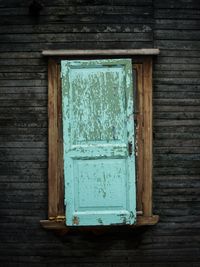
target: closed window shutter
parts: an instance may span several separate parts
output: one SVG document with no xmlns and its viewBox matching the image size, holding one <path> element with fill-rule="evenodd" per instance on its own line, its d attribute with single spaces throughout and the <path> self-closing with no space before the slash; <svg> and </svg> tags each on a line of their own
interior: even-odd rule
<svg viewBox="0 0 200 267">
<path fill-rule="evenodd" d="M 136 199 L 135 176 L 134 133 L 134 121 L 133 114 L 134 104 L 133 97 L 132 64 L 131 59 L 109 59 L 105 60 L 64 60 L 61 62 L 62 84 L 63 135 L 64 149 L 64 170 L 65 190 L 66 224 L 70 226 L 74 225 L 78 226 L 124 224 L 134 224 L 136 220 Z"/>
</svg>

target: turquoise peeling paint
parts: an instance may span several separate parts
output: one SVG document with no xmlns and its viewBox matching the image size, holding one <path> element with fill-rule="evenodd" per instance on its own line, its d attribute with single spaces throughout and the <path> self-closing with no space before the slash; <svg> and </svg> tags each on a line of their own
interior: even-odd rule
<svg viewBox="0 0 200 267">
<path fill-rule="evenodd" d="M 65 60 L 61 62 L 62 84 L 63 135 L 64 145 L 64 168 L 65 190 L 66 220 L 67 225 L 85 226 L 90 225 L 134 224 L 136 219 L 135 165 L 135 154 L 128 155 L 128 143 L 132 143 L 134 148 L 133 92 L 132 69 L 131 59 L 109 59 L 107 60 Z"/>
</svg>

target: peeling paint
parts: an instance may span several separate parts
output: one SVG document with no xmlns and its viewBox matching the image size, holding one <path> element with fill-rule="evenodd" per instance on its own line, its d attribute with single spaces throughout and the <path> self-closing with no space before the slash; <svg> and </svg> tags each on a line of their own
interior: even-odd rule
<svg viewBox="0 0 200 267">
<path fill-rule="evenodd" d="M 97 220 L 100 225 L 103 225 L 103 222 L 101 218 L 97 218 L 99 219 Z"/>
<path fill-rule="evenodd" d="M 131 59 L 112 59 L 108 60 L 81 60 L 61 61 L 62 77 L 63 119 L 64 157 L 65 199 L 67 206 L 66 211 L 67 225 L 89 225 L 132 224 L 136 221 L 134 216 L 136 203 L 135 182 L 134 155 L 128 155 L 128 142 L 134 142 L 133 99 L 132 64 Z"/>
<path fill-rule="evenodd" d="M 79 225 L 79 218 L 76 216 L 74 216 L 72 221 L 72 225 Z"/>
</svg>

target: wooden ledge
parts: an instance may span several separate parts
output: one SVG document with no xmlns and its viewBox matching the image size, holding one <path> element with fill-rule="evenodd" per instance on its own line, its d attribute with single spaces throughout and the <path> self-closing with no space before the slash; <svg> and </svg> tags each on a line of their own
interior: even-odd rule
<svg viewBox="0 0 200 267">
<path fill-rule="evenodd" d="M 157 224 L 159 220 L 159 216 L 157 215 L 154 215 L 150 216 L 139 216 L 137 217 L 137 221 L 136 226 L 142 226 L 149 225 L 153 225 Z"/>
<path fill-rule="evenodd" d="M 74 230 L 74 227 L 68 227 L 65 225 L 65 221 L 45 220 L 41 220 L 40 222 L 41 226 L 45 229 L 52 230 L 66 230 L 66 232 L 73 228 Z M 157 215 L 154 215 L 150 216 L 138 216 L 137 219 L 137 223 L 134 225 L 129 227 L 133 227 L 144 226 L 153 225 L 157 224 L 159 220 L 159 216 Z M 89 231 L 87 230 L 93 230 L 98 231 L 98 229 L 103 229 L 103 228 L 107 229 L 113 226 L 102 226 L 98 227 L 77 227 L 77 229 Z"/>
<path fill-rule="evenodd" d="M 43 50 L 42 53 L 43 56 L 84 56 L 103 55 L 117 56 L 120 55 L 158 55 L 160 51 L 156 48 L 150 48 L 145 49 L 106 49 L 100 50 L 102 49 L 92 50 L 48 50 Z"/>
</svg>

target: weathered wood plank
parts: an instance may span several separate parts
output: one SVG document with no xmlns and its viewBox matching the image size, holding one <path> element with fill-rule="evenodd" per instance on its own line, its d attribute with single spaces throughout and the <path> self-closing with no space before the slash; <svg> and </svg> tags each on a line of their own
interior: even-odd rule
<svg viewBox="0 0 200 267">
<path fill-rule="evenodd" d="M 53 60 L 49 60 L 48 69 L 48 119 L 49 117 L 48 124 L 49 128 L 48 133 L 48 185 L 48 193 L 49 197 L 48 202 L 48 216 L 51 217 L 57 216 L 58 212 L 58 208 L 57 203 L 59 197 L 57 189 L 58 175 L 57 167 L 58 159 L 58 128 L 57 99 L 58 95 L 57 72 L 58 74 L 57 64 Z"/>
<path fill-rule="evenodd" d="M 34 73 L 7 73 L 3 72 L 5 73 L 0 73 L 0 79 L 3 80 L 13 79 L 20 80 L 24 79 L 27 80 L 37 79 L 46 80 L 47 78 L 47 77 L 46 73 L 38 73 L 40 72 Z"/>
<path fill-rule="evenodd" d="M 8 60 L 8 58 L 11 59 L 34 59 L 39 58 L 37 59 L 41 58 L 41 53 L 39 52 L 20 52 L 22 53 L 18 52 L 19 53 L 13 52 L 8 53 L 4 52 L 1 52 L 0 55 L 0 59 L 3 59 L 4 58 Z M 0 28 L 0 32 L 3 33 L 1 30 Z M 19 61 L 16 61 L 16 65 L 18 62 Z M 5 32 L 8 33 L 8 31 Z M 13 32 L 16 33 L 16 31 Z"/>
<path fill-rule="evenodd" d="M 166 147 L 164 146 L 169 147 L 173 147 L 171 146 L 175 147 L 179 146 L 184 147 L 193 147 L 200 146 L 200 139 L 192 139 L 188 140 L 184 139 L 180 140 L 182 139 L 177 139 L 173 138 L 175 139 L 167 139 L 155 140 L 154 143 L 155 147 L 160 147 L 158 146 Z"/>
<path fill-rule="evenodd" d="M 165 49 L 166 50 L 162 50 L 160 56 L 163 57 L 161 56 L 172 57 L 182 57 L 180 58 L 190 57 L 192 59 L 194 57 L 198 59 L 200 56 L 200 51 L 198 50 L 194 50 L 186 51 L 178 49 L 173 50 Z M 154 59 L 156 60 L 155 61 L 159 58 L 158 57 Z"/>
<path fill-rule="evenodd" d="M 172 92 L 176 91 L 174 92 L 183 91 L 194 92 L 198 92 L 200 88 L 200 85 L 196 84 L 192 85 L 191 84 L 189 85 L 181 84 L 181 87 L 180 84 L 155 84 L 154 82 L 154 87 L 155 91 L 165 91 Z"/>
<path fill-rule="evenodd" d="M 14 87 L 19 86 L 19 87 L 24 86 L 34 86 L 36 87 L 47 86 L 47 81 L 45 80 L 39 80 L 41 79 L 33 80 L 35 79 L 31 80 L 10 80 L 4 79 L 6 80 L 0 80 L 0 86 L 6 86 L 10 87 L 10 86 Z"/>
<path fill-rule="evenodd" d="M 195 30 L 195 29 L 199 30 L 199 21 L 194 19 L 193 21 L 193 17 L 189 17 L 191 18 L 189 20 L 179 19 L 165 19 L 159 18 L 161 19 L 155 19 L 155 29 L 173 29 L 178 30 L 176 29 L 185 30 L 189 30 L 187 29 Z"/>
<path fill-rule="evenodd" d="M 30 182 L 45 182 L 46 180 L 46 175 L 47 171 L 46 169 L 44 170 L 41 169 L 37 170 L 36 169 L 30 170 L 25 169 L 19 170 L 15 170 L 15 173 L 12 173 L 3 169 L 1 177 L 2 181 L 13 182 L 17 182 L 21 183 L 26 182 L 32 183 Z M 47 202 L 46 199 L 42 202 L 46 203 Z M 2 201 L 7 201 L 7 202 L 9 201 L 5 199 Z M 2 162 L 7 164 L 9 162 Z M 5 168 L 9 168 L 6 166 L 5 164 Z M 17 162 L 21 163 L 19 161 L 15 161 Z M 17 202 L 17 198 L 16 201 L 14 202 Z M 24 165 L 24 160 L 23 163 Z M 27 161 L 26 163 L 28 163 Z"/>
<path fill-rule="evenodd" d="M 45 43 L 48 41 L 49 43 L 53 43 L 76 42 L 85 42 L 83 41 L 92 42 L 97 41 L 112 42 L 120 40 L 127 41 L 131 42 L 136 40 L 138 41 L 145 42 L 152 41 L 152 34 L 150 33 L 134 33 L 134 35 L 131 33 L 111 33 L 113 34 L 107 33 L 87 33 L 87 35 L 84 35 L 80 33 L 57 33 L 51 34 L 47 33 L 43 33 L 41 34 L 2 34 L 1 36 L 0 43 L 10 43 L 8 42 L 17 43 Z"/>
<path fill-rule="evenodd" d="M 0 143 L 0 148 L 18 148 L 22 147 L 26 149 L 27 148 L 46 148 L 47 146 L 47 142 L 46 140 L 38 141 L 33 141 L 31 140 L 27 141 L 23 141 L 19 140 L 18 142 L 8 142 L 8 141 L 4 139 L 4 142 Z M 2 139 L 0 136 L 0 140 L 2 141 Z"/>
<path fill-rule="evenodd" d="M 137 189 L 137 209 L 143 211 L 143 203 L 142 199 L 143 189 L 144 166 L 144 157 L 143 136 L 143 95 L 144 91 L 143 84 L 143 79 L 142 74 L 143 70 L 142 65 L 137 64 L 135 67 L 136 74 L 135 79 L 137 74 L 137 86 L 135 81 L 136 90 L 135 97 L 136 95 L 135 108 L 135 112 L 137 112 L 137 114 L 135 117 L 136 121 L 137 119 L 136 134 L 136 142 L 137 156 L 136 154 L 137 160 L 137 164 L 136 173 L 137 179 L 136 183 Z"/>
<path fill-rule="evenodd" d="M 166 127 L 174 126 L 178 127 L 183 126 L 192 127 L 196 126 L 200 126 L 200 124 L 199 120 L 193 119 L 195 120 L 174 120 L 170 119 L 172 120 L 167 119 L 161 120 L 163 119 L 155 119 L 154 122 L 154 126 L 168 126 Z"/>
<path fill-rule="evenodd" d="M 47 103 L 47 100 L 45 99 L 22 99 L 22 96 L 21 99 L 9 99 L 6 101 L 5 99 L 1 99 L 0 102 L 1 107 L 16 107 L 18 106 L 22 108 L 23 110 L 23 107 L 46 107 Z M 35 96 L 37 96 L 36 94 Z"/>
<path fill-rule="evenodd" d="M 161 40 L 155 39 L 154 43 L 155 45 L 155 47 L 159 47 L 161 49 L 168 49 L 175 50 L 173 49 L 188 50 L 200 50 L 200 41 L 198 40 L 193 41 L 187 40 L 175 40 L 177 39 L 171 40 Z"/>
<path fill-rule="evenodd" d="M 165 30 L 161 29 L 163 30 L 155 30 L 154 32 L 154 36 L 156 39 L 163 40 L 175 40 L 173 39 L 180 40 L 199 40 L 199 37 L 200 31 L 196 30 L 180 30 Z"/>
<path fill-rule="evenodd" d="M 10 43 L 2 43 L 0 47 L 0 51 L 8 52 L 9 51 L 13 51 L 17 52 L 24 51 L 28 52 L 29 51 L 38 51 L 54 49 L 84 49 L 82 48 L 89 49 L 94 49 L 94 47 L 97 49 L 139 49 L 144 46 L 144 42 L 135 40 L 130 42 L 126 42 L 121 39 L 116 42 L 117 41 L 109 42 L 97 41 L 89 42 L 86 40 L 82 42 L 81 41 L 77 42 L 72 42 L 68 40 L 62 43 L 51 43 L 47 42 L 39 43 L 23 43 L 23 47 L 21 44 L 8 42 Z M 152 48 L 152 41 L 148 41 L 150 42 L 145 42 L 145 48 Z"/>
<path fill-rule="evenodd" d="M 159 83 L 167 84 L 165 83 L 172 84 L 200 84 L 200 79 L 199 77 L 197 78 L 192 77 L 188 78 L 178 77 L 172 77 L 174 78 L 165 77 L 167 78 L 163 77 L 157 77 L 153 79 L 155 80 L 154 81 L 158 84 Z"/>
<path fill-rule="evenodd" d="M 194 64 L 182 63 L 178 64 L 180 63 L 172 64 L 174 63 L 168 63 L 154 64 L 154 70 L 157 71 L 179 71 L 183 70 L 181 71 L 186 71 L 190 70 L 191 72 L 194 71 L 198 71 L 200 70 L 200 66 L 199 64 L 195 64 L 195 61 Z"/>
<path fill-rule="evenodd" d="M 116 5 L 95 5 L 91 3 L 90 5 L 75 5 L 69 5 L 66 7 L 60 6 L 46 6 L 41 10 L 40 15 L 41 16 L 49 16 L 53 14 L 56 14 L 57 16 L 68 15 L 72 16 L 81 15 L 113 15 L 118 14 L 122 15 L 122 14 L 126 15 L 131 14 L 135 16 L 142 16 L 144 17 L 152 15 L 152 5 L 141 6 L 121 5 L 120 6 Z M 10 15 L 16 16 L 20 16 L 29 15 L 29 10 L 25 7 L 12 7 L 8 8 L 1 8 L 0 11 L 0 16 L 4 15 L 12 16 Z"/>
<path fill-rule="evenodd" d="M 154 105 L 154 114 L 159 114 L 159 112 L 169 112 L 173 113 L 171 112 L 179 113 L 177 112 L 181 113 L 186 112 L 190 112 L 192 114 L 191 112 L 196 113 L 194 112 L 198 112 L 200 111 L 200 107 L 198 106 L 164 106 L 157 104 L 159 105 Z"/>
<path fill-rule="evenodd" d="M 175 70 L 165 71 L 167 70 L 162 71 L 164 70 L 159 70 L 154 72 L 154 77 L 162 78 L 164 77 L 168 78 L 166 77 L 175 78 L 198 78 L 200 74 L 200 70 L 198 71 L 187 70 L 183 70 L 177 71 L 175 67 Z"/>
<path fill-rule="evenodd" d="M 61 215 L 61 216 L 65 213 L 64 200 L 64 171 L 63 152 L 63 142 L 62 123 L 62 104 L 61 106 L 62 100 L 62 92 L 60 74 L 60 66 L 59 64 L 57 71 L 57 115 L 58 135 L 58 142 L 57 147 L 58 145 L 57 168 L 57 176 L 58 174 L 57 189 L 58 200 L 57 207 L 57 215 Z"/>
<path fill-rule="evenodd" d="M 196 98 L 191 99 L 189 98 L 185 99 L 187 98 L 173 99 L 175 98 L 155 98 L 154 100 L 154 104 L 158 105 L 159 103 L 159 105 L 168 106 L 199 106 L 200 102 L 200 99 Z"/>
<path fill-rule="evenodd" d="M 144 149 L 144 170 L 143 175 L 144 173 L 143 188 L 143 196 L 142 194 L 143 202 L 143 212 L 144 216 L 152 216 L 152 165 L 153 161 L 152 144 L 152 59 L 150 58 L 149 60 L 144 63 L 143 72 L 144 76 L 143 80 L 144 86 L 143 105 L 144 111 L 143 109 L 144 115 Z"/>
<path fill-rule="evenodd" d="M 180 160 L 191 161 L 195 161 L 200 159 L 200 154 L 198 153 L 193 153 L 191 154 L 187 153 L 183 154 L 183 153 L 178 154 L 174 153 L 169 154 L 165 153 L 166 154 L 162 153 L 156 153 L 155 152 L 154 157 L 157 162 L 158 160 L 163 161 L 173 160 L 176 161 Z"/>
<path fill-rule="evenodd" d="M 30 95 L 34 93 L 35 94 L 46 94 L 47 96 L 47 91 L 48 91 L 46 86 L 36 86 L 38 87 L 30 86 L 24 86 L 26 87 L 21 86 L 19 87 L 12 86 L 10 87 L 1 87 L 1 90 L 0 95 L 3 94 L 13 94 L 13 96 L 16 94 L 30 94 Z"/>
<path fill-rule="evenodd" d="M 47 128 L 47 120 L 36 118 L 32 119 L 31 121 L 28 119 L 27 118 L 18 120 L 15 118 L 10 119 L 4 118 L 5 119 L 0 119 L 0 126 L 3 127 L 23 128 L 41 128 L 39 129 L 43 128 Z"/>
<path fill-rule="evenodd" d="M 199 14 L 200 14 L 200 10 L 198 9 L 187 9 L 183 7 L 181 8 L 175 8 L 171 9 L 167 8 L 162 9 L 162 8 L 155 9 L 155 13 L 154 14 L 156 19 L 164 18 L 169 19 L 186 19 L 184 20 L 190 19 L 194 19 L 198 20 L 200 19 Z"/>
<path fill-rule="evenodd" d="M 154 148 L 154 152 L 157 154 L 163 154 L 165 153 L 170 155 L 171 154 L 200 154 L 199 151 L 199 147 L 195 146 L 196 147 L 173 147 L 167 146 L 169 147 L 156 147 Z"/>
<path fill-rule="evenodd" d="M 20 27 L 16 25 L 6 25 L 8 26 L 2 25 L 0 27 L 0 32 L 6 34 L 10 34 L 27 33 L 29 34 L 32 33 L 83 33 L 81 34 L 88 33 L 123 33 L 127 32 L 128 33 L 151 32 L 152 30 L 152 25 L 150 24 L 143 24 L 145 23 L 139 24 L 102 24 L 104 23 L 98 24 L 90 24 L 82 22 L 83 23 L 77 24 L 63 24 L 59 23 L 57 26 L 57 24 L 31 25 L 23 25 L 23 27 Z M 33 53 L 37 55 L 38 52 Z"/>
<path fill-rule="evenodd" d="M 27 135 L 27 138 L 29 135 L 36 136 L 37 138 L 37 134 L 39 136 L 46 136 L 48 131 L 47 132 L 47 128 L 43 127 L 40 128 L 36 127 L 29 128 L 25 127 L 16 127 L 9 125 L 2 125 L 4 123 L 2 123 L 0 128 L 0 135 L 3 136 L 7 136 L 9 139 L 9 135 L 11 137 L 15 135 L 16 136 L 23 135 Z"/>
<path fill-rule="evenodd" d="M 178 8 L 183 8 L 183 6 L 186 10 L 187 8 L 192 9 L 200 8 L 200 4 L 198 0 L 178 0 L 176 1 L 170 0 L 166 2 L 161 1 L 157 0 L 155 0 L 154 3 L 155 7 L 158 8 L 169 8 L 173 9 Z"/>
<path fill-rule="evenodd" d="M 183 119 L 181 120 L 185 119 L 189 119 L 187 120 L 192 119 L 190 120 L 194 119 L 198 119 L 200 115 L 200 112 L 188 112 L 184 111 L 186 112 L 160 112 L 154 113 L 154 119 Z"/>
<path fill-rule="evenodd" d="M 131 49 L 123 50 L 117 49 L 113 50 L 109 49 L 107 50 L 45 50 L 41 53 L 45 56 L 62 56 L 66 55 L 70 56 L 74 55 L 75 56 L 81 55 L 79 56 L 88 55 L 155 55 L 159 53 L 159 49 Z"/>
<path fill-rule="evenodd" d="M 93 2 L 92 0 L 93 5 L 106 5 L 110 6 L 111 4 L 116 5 L 122 6 L 124 5 L 143 6 L 150 5 L 152 4 L 152 0 L 133 0 L 135 1 L 129 0 L 125 0 L 122 2 L 119 0 L 94 0 Z M 86 5 L 86 6 L 91 4 L 91 2 L 90 0 L 51 0 L 46 3 L 44 3 L 48 6 L 64 6 L 75 5 L 75 6 L 79 5 L 83 6 Z M 14 7 L 12 6 L 19 7 L 27 7 L 29 4 L 30 3 L 25 0 L 9 0 L 9 2 L 4 2 L 6 1 L 1 0 L 0 7 Z"/>
<path fill-rule="evenodd" d="M 40 16 L 39 19 L 39 23 L 41 24 L 54 23 L 72 23 L 76 24 L 76 23 L 80 24 L 81 23 L 96 24 L 101 23 L 105 24 L 114 23 L 118 24 L 119 20 L 121 25 L 122 24 L 134 23 L 138 24 L 143 23 L 152 24 L 153 20 L 151 16 L 149 16 L 149 14 L 141 16 L 141 14 L 138 16 L 134 16 L 130 14 L 125 15 L 113 14 L 101 15 L 103 14 L 95 15 L 78 15 L 80 16 L 72 15 L 65 16 L 54 14 L 47 16 Z M 17 25 L 15 24 L 22 25 L 31 24 L 35 23 L 35 21 L 34 17 L 25 15 L 18 16 L 16 15 L 2 15 L 1 18 L 0 25 L 6 25 L 4 24 L 11 25 Z"/>
<path fill-rule="evenodd" d="M 0 108 L 0 117 L 2 113 L 3 114 L 12 114 L 12 116 L 16 116 L 16 114 L 14 113 L 21 114 L 24 116 L 27 116 L 31 114 L 34 114 L 39 116 L 43 114 L 47 115 L 47 107 L 19 107 L 15 107 L 11 106 L 13 107 L 6 107 Z M 2 100 L 5 99 L 5 96 L 1 98 Z M 25 100 L 26 100 L 25 96 L 24 99 Z M 20 98 L 23 99 L 23 97 Z M 28 113 L 30 114 L 27 114 Z M 46 120 L 46 117 L 45 118 Z"/>
<path fill-rule="evenodd" d="M 21 145 L 22 147 L 24 142 L 26 145 L 31 144 L 29 146 L 33 146 L 34 148 L 34 143 L 37 142 L 38 142 L 38 146 L 41 141 L 41 145 L 42 147 L 42 143 L 45 147 L 47 142 L 46 137 L 46 133 L 42 135 L 43 134 L 28 134 L 24 135 L 14 134 L 9 134 L 8 131 L 6 135 L 0 135 L 0 139 L 1 145 L 5 143 L 5 146 L 11 146 L 10 142 L 11 143 L 13 143 L 13 147 L 17 146 L 18 143 L 20 148 Z M 22 141 L 22 145 L 21 143 Z"/>
<path fill-rule="evenodd" d="M 70 231 L 70 227 L 66 227 L 65 222 L 61 221 L 60 222 L 58 221 L 45 220 L 41 220 L 40 223 L 41 224 L 43 228 L 47 229 L 56 230 L 63 230 L 61 229 L 68 231 L 66 232 Z M 138 216 L 137 220 L 137 224 L 134 226 L 129 226 L 132 227 L 146 225 L 153 225 L 157 223 L 159 219 L 159 216 L 155 216 L 155 215 L 150 217 L 146 216 L 147 217 L 142 216 Z M 79 227 L 79 231 L 80 229 L 81 228 L 81 231 L 92 231 L 93 229 L 89 227 L 90 228 L 86 227 L 84 228 Z M 95 232 L 96 231 L 98 230 L 98 227 L 94 227 Z M 107 230 L 110 228 L 108 227 L 104 227 L 105 230 Z M 101 226 L 99 229 L 100 230 L 101 230 Z"/>
</svg>

